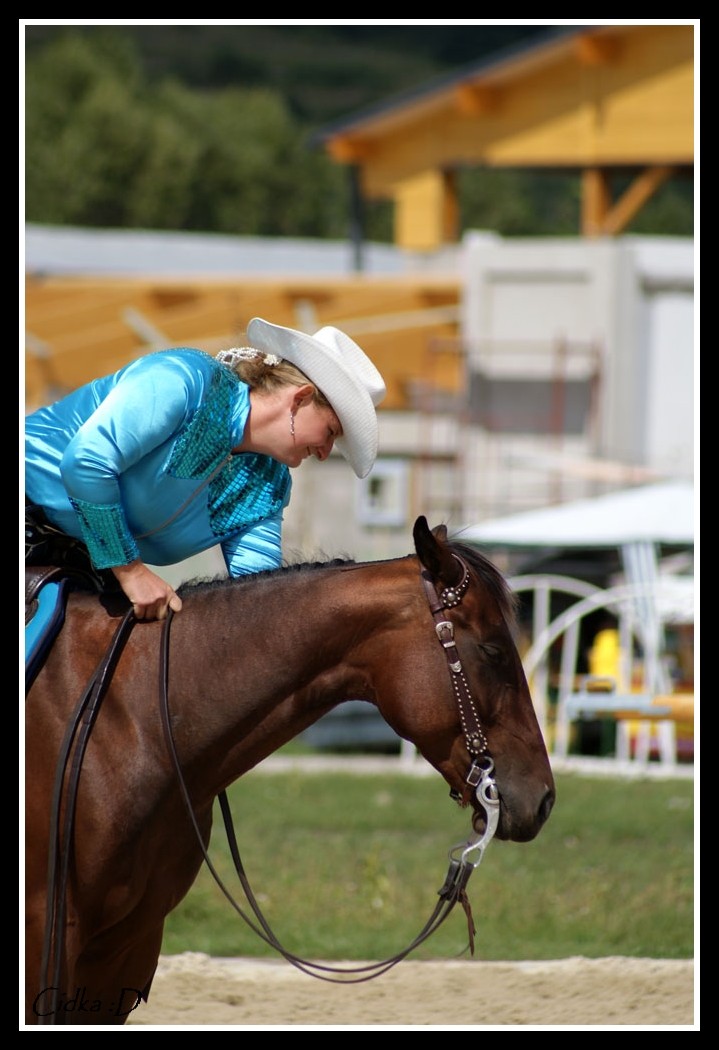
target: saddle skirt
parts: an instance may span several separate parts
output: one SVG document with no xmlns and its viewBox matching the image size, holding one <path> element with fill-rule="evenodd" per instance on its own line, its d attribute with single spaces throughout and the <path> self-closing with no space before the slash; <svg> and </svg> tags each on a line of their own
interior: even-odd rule
<svg viewBox="0 0 719 1050">
<path fill-rule="evenodd" d="M 64 622 L 67 595 L 70 590 L 79 586 L 88 589 L 88 574 L 64 567 L 44 566 L 25 566 L 25 676 L 26 694 L 32 684 Z"/>
</svg>

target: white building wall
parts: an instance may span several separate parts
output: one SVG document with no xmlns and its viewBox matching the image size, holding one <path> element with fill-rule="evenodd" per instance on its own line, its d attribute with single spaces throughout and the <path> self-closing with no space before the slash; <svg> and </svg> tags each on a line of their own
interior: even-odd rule
<svg viewBox="0 0 719 1050">
<path fill-rule="evenodd" d="M 464 241 L 462 335 L 466 350 L 468 384 L 479 374 L 485 384 L 473 398 L 463 445 L 464 516 L 467 524 L 534 507 L 589 496 L 643 479 L 632 472 L 668 477 L 693 476 L 693 354 L 693 242 L 679 238 L 618 238 L 593 241 L 550 238 L 507 240 L 481 234 L 469 234 Z M 526 429 L 496 427 L 483 416 L 481 390 L 491 400 L 491 381 L 525 379 L 529 390 L 543 379 L 561 400 L 562 383 L 589 376 L 595 370 L 596 411 L 588 414 L 583 432 L 562 432 L 553 422 L 544 432 L 518 394 L 519 412 L 525 412 Z M 511 414 L 511 404 L 503 406 L 505 421 Z"/>
<path fill-rule="evenodd" d="M 646 298 L 648 340 L 651 351 L 652 370 L 650 375 L 647 401 L 646 442 L 649 465 L 660 471 L 686 476 L 688 466 L 693 463 L 694 379 L 694 362 L 685 351 L 687 333 L 693 331 L 693 291 L 676 289 L 648 294 Z"/>
</svg>

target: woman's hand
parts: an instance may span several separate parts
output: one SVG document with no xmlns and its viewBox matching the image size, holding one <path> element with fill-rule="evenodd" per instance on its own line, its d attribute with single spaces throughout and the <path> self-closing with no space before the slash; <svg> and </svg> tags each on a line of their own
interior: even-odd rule
<svg viewBox="0 0 719 1050">
<path fill-rule="evenodd" d="M 126 565 L 116 566 L 111 569 L 125 594 L 133 606 L 134 614 L 139 621 L 164 620 L 167 616 L 169 607 L 175 612 L 181 612 L 182 601 L 171 586 L 138 559 Z"/>
</svg>

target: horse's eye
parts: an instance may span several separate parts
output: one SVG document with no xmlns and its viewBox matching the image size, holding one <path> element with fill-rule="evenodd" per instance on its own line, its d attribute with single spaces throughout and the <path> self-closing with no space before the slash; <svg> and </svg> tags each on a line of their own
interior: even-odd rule
<svg viewBox="0 0 719 1050">
<path fill-rule="evenodd" d="M 504 662 L 505 656 L 504 650 L 500 646 L 489 643 L 480 643 L 479 648 L 483 655 L 493 664 L 499 664 Z"/>
</svg>

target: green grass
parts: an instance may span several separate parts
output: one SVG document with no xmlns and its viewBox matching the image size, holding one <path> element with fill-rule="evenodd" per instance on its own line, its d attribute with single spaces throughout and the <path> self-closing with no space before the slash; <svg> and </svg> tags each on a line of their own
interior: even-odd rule
<svg viewBox="0 0 719 1050">
<path fill-rule="evenodd" d="M 468 814 L 451 802 L 442 778 L 395 775 L 266 774 L 254 771 L 228 790 L 244 870 L 266 918 L 283 947 L 307 959 L 380 961 L 405 948 L 419 932 L 435 906 L 447 870 L 449 849 L 472 833 Z M 467 884 L 476 930 L 475 958 L 489 960 L 550 959 L 576 955 L 688 958 L 694 955 L 694 878 L 693 781 L 681 780 L 627 781 L 566 774 L 557 778 L 558 804 L 538 839 L 526 845 L 493 841 Z M 197 951 L 216 956 L 275 956 L 275 952 L 238 916 L 204 865 L 190 893 L 166 921 L 163 954 Z M 411 955 L 415 959 L 449 959 L 467 954 L 467 919 L 458 905 L 443 925 Z M 253 918 L 230 858 L 221 815 L 217 807 L 210 853 L 211 861 L 243 912 Z"/>
</svg>

